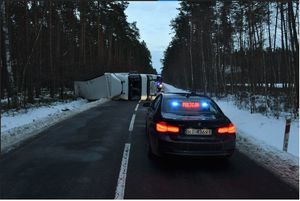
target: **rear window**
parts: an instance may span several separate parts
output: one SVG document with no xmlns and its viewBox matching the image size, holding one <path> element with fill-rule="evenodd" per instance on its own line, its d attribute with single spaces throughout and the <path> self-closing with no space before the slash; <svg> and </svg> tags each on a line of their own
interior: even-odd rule
<svg viewBox="0 0 300 201">
<path fill-rule="evenodd" d="M 167 113 L 169 113 L 184 116 L 196 116 L 208 114 L 209 115 L 213 114 L 215 115 L 219 115 L 222 113 L 221 112 L 215 103 L 210 100 L 211 99 L 200 97 L 186 97 L 182 96 L 184 97 L 178 97 L 174 98 L 168 97 L 164 98 L 162 104 L 162 112 Z"/>
</svg>

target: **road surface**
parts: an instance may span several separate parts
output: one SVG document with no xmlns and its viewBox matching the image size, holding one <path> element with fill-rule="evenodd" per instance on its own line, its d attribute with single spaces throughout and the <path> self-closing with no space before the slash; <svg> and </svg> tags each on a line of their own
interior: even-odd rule
<svg viewBox="0 0 300 201">
<path fill-rule="evenodd" d="M 111 101 L 56 124 L 35 138 L 28 141 L 17 149 L 1 156 L 0 169 L 1 198 L 67 198 L 71 199 L 80 198 L 112 199 L 157 198 L 228 198 L 299 198 L 299 191 L 286 184 L 273 174 L 238 151 L 234 155 L 229 162 L 210 159 L 188 159 L 148 160 L 147 155 L 145 129 L 145 120 L 146 108 L 142 108 L 142 103 L 130 101 Z"/>
</svg>

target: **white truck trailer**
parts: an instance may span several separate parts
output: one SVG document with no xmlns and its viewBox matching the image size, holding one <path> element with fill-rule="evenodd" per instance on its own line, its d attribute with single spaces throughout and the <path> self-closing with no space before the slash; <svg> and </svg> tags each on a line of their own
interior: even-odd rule
<svg viewBox="0 0 300 201">
<path fill-rule="evenodd" d="M 150 74 L 112 73 L 105 73 L 104 75 L 94 79 L 85 81 L 75 81 L 74 84 L 75 95 L 82 97 L 89 100 L 97 100 L 101 98 L 121 99 L 126 100 L 147 100 L 151 99 L 156 96 L 157 90 L 156 83 L 159 79 L 159 75 Z"/>
</svg>

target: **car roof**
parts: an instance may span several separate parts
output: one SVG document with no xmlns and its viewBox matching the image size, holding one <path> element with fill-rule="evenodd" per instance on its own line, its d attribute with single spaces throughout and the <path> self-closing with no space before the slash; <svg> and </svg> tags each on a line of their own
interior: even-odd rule
<svg viewBox="0 0 300 201">
<path fill-rule="evenodd" d="M 220 109 L 218 105 L 213 99 L 206 95 L 197 93 L 195 92 L 163 92 L 165 93 L 161 93 L 162 97 L 162 99 L 167 98 L 173 98 L 175 99 L 181 97 L 196 97 L 208 99 L 210 101 L 215 105 L 220 113 L 224 115 L 224 114 L 221 109 Z"/>
<path fill-rule="evenodd" d="M 165 97 L 171 98 L 182 97 L 197 97 L 211 99 L 211 98 L 206 95 L 201 94 L 194 92 L 166 92 L 161 94 Z"/>
</svg>

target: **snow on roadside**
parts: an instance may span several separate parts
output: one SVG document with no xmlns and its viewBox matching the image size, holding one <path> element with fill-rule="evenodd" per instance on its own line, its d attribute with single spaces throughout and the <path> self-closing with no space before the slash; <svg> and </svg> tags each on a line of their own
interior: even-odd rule
<svg viewBox="0 0 300 201">
<path fill-rule="evenodd" d="M 285 119 L 283 118 L 276 119 L 271 117 L 267 117 L 257 113 L 252 114 L 248 111 L 238 109 L 228 97 L 224 99 L 219 100 L 215 100 L 222 110 L 231 120 L 236 126 L 238 130 L 237 139 L 237 149 L 241 152 L 245 154 L 250 158 L 271 171 L 288 183 L 299 189 L 299 121 L 298 119 L 292 122 L 291 126 L 289 142 L 288 153 L 283 151 L 282 152 L 283 140 L 283 135 L 285 127 Z M 184 90 L 182 90 L 164 83 L 164 90 L 168 92 L 179 92 Z"/>
<path fill-rule="evenodd" d="M 236 126 L 238 130 L 237 137 L 237 149 L 248 156 L 248 157 L 257 162 L 274 173 L 288 183 L 296 188 L 299 188 L 299 119 L 292 121 L 291 125 L 288 149 L 288 152 L 282 151 L 285 126 L 285 119 L 282 117 L 278 119 L 271 117 L 267 117 L 258 113 L 250 113 L 249 111 L 238 109 L 230 99 L 231 98 L 224 98 L 226 99 L 216 100 L 217 103 L 222 110 Z"/>
<path fill-rule="evenodd" d="M 222 110 L 230 119 L 243 133 L 242 135 L 246 134 L 253 137 L 253 138 L 258 139 L 266 144 L 270 145 L 279 150 L 282 150 L 284 138 L 285 124 L 285 119 L 282 117 L 278 119 L 272 117 L 268 117 L 263 115 L 259 113 L 252 113 L 252 114 L 248 111 L 237 108 L 234 104 L 229 98 L 224 98 L 226 99 L 216 100 L 217 103 Z M 290 132 L 288 149 L 288 153 L 292 154 L 295 156 L 299 156 L 299 128 L 298 119 L 293 121 L 292 120 Z"/>
<path fill-rule="evenodd" d="M 78 100 L 69 102 L 57 102 L 50 104 L 52 105 L 47 105 L 39 107 L 35 107 L 27 109 L 23 109 L 19 111 L 15 112 L 6 112 L 1 115 L 1 132 L 3 132 L 16 127 L 22 126 L 26 124 L 32 123 L 39 119 L 54 115 L 55 114 L 62 113 L 63 111 L 74 110 L 81 107 L 89 101 L 82 99 Z"/>
<path fill-rule="evenodd" d="M 91 102 L 86 101 L 88 100 L 82 99 L 66 103 L 58 102 L 52 104 L 48 106 L 44 106 L 36 108 L 31 108 L 27 110 L 22 110 L 17 112 L 9 113 L 9 112 L 1 114 L 1 152 L 6 152 L 14 148 L 19 144 L 24 141 L 34 136 L 53 125 L 61 121 L 77 114 L 84 111 L 108 101 L 108 99 L 101 99 L 97 101 Z"/>
</svg>

